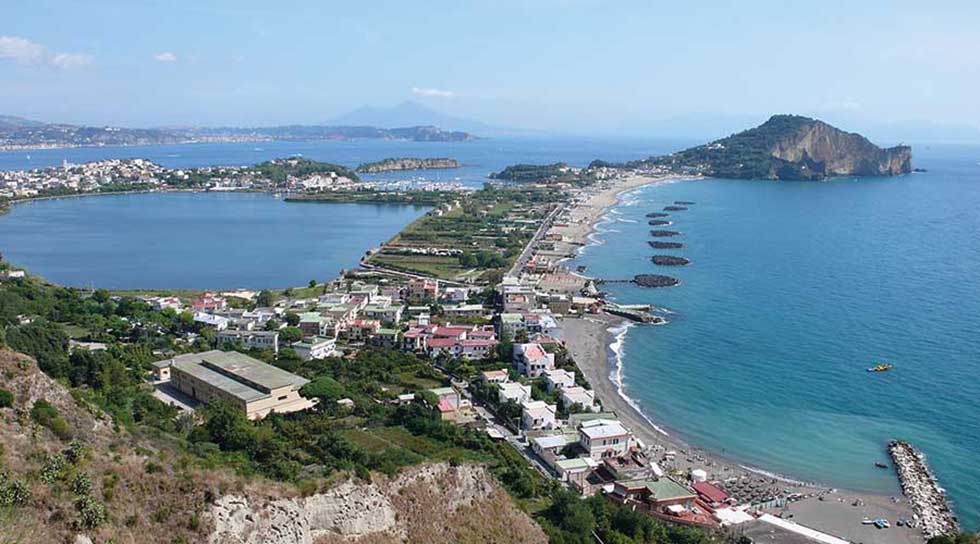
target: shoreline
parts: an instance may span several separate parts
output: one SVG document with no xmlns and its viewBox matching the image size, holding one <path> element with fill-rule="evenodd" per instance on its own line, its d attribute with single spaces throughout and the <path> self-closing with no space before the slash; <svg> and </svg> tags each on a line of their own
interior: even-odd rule
<svg viewBox="0 0 980 544">
<path fill-rule="evenodd" d="M 800 493 L 804 499 L 767 510 L 776 515 L 782 512 L 790 513 L 796 522 L 854 542 L 873 543 L 897 542 L 911 544 L 925 541 L 919 530 L 902 527 L 881 531 L 860 522 L 863 517 L 892 519 L 912 518 L 911 505 L 903 498 L 897 502 L 887 495 L 873 492 L 839 489 L 817 482 L 807 482 L 743 463 L 734 458 L 695 446 L 643 412 L 636 400 L 629 396 L 623 377 L 623 354 L 627 333 L 635 324 L 615 316 L 602 314 L 563 319 L 567 349 L 581 372 L 593 387 L 605 411 L 613 411 L 647 447 L 651 460 L 659 461 L 667 451 L 676 451 L 675 461 L 661 466 L 668 472 L 701 468 L 707 472 L 709 481 L 744 478 L 780 489 L 785 494 Z M 568 225 L 560 230 L 564 238 L 563 244 L 574 248 L 576 258 L 588 247 L 603 244 L 593 236 L 602 233 L 601 227 L 613 207 L 621 203 L 626 193 L 653 184 L 701 178 L 668 176 L 656 178 L 628 178 L 573 204 Z"/>
</svg>

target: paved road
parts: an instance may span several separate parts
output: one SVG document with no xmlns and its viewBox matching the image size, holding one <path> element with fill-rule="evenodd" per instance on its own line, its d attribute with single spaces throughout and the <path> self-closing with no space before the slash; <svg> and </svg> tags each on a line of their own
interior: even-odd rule
<svg viewBox="0 0 980 544">
<path fill-rule="evenodd" d="M 544 219 L 532 238 L 518 257 L 513 265 L 506 275 L 511 276 L 519 275 L 519 271 L 523 268 L 533 252 L 533 248 L 537 242 L 541 240 L 551 226 L 556 216 L 564 209 L 564 205 L 560 204 L 550 212 L 548 216 Z"/>
</svg>

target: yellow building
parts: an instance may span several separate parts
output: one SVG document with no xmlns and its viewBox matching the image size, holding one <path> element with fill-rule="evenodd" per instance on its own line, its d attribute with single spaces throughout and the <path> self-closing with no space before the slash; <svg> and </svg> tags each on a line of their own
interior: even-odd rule
<svg viewBox="0 0 980 544">
<path fill-rule="evenodd" d="M 162 381 L 169 381 L 173 387 L 200 402 L 206 403 L 215 400 L 223 400 L 243 410 L 249 419 L 258 419 L 272 412 L 285 413 L 311 408 L 314 402 L 299 395 L 299 390 L 308 380 L 240 353 L 214 350 L 206 352 L 182 355 L 155 363 L 158 378 Z"/>
</svg>

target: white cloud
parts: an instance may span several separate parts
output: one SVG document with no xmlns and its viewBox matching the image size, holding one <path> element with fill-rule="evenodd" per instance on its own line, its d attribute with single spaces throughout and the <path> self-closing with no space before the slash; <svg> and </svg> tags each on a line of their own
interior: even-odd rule
<svg viewBox="0 0 980 544">
<path fill-rule="evenodd" d="M 448 90 L 444 90 L 432 88 L 424 88 L 412 87 L 412 93 L 419 96 L 443 98 L 451 98 L 455 96 L 455 92 Z"/>
<path fill-rule="evenodd" d="M 84 67 L 90 65 L 94 60 L 91 55 L 76 53 L 52 52 L 42 45 L 22 37 L 12 36 L 0 36 L 0 59 L 13 61 L 23 65 L 38 66 L 44 65 L 61 69 L 70 69 Z"/>
<path fill-rule="evenodd" d="M 178 59 L 175 53 L 169 52 L 161 52 L 153 55 L 153 59 L 160 62 L 176 62 Z"/>
</svg>

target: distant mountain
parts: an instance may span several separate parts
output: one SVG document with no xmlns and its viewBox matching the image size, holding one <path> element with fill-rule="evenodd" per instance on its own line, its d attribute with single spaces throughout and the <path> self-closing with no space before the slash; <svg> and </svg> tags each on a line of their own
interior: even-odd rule
<svg viewBox="0 0 980 544">
<path fill-rule="evenodd" d="M 406 101 L 396 105 L 387 107 L 369 106 L 364 106 L 342 115 L 328 120 L 325 124 L 339 126 L 365 126 L 384 127 L 435 126 L 448 130 L 463 131 L 482 135 L 506 132 L 512 130 L 481 122 L 449 115 L 414 101 Z"/>
<path fill-rule="evenodd" d="M 844 131 L 816 119 L 794 115 L 775 115 L 760 126 L 699 146 L 666 156 L 643 161 L 679 169 L 686 169 L 717 177 L 760 179 L 814 180 L 838 175 L 885 176 L 911 172 L 911 147 L 899 146 L 886 149 L 879 148 L 861 135 Z"/>
<path fill-rule="evenodd" d="M 35 127 L 44 125 L 44 123 L 14 116 L 0 115 L 0 130 L 7 130 L 28 127 Z"/>
<path fill-rule="evenodd" d="M 429 142 L 466 141 L 475 138 L 472 134 L 457 130 L 446 130 L 430 124 L 413 124 L 392 128 L 378 128 L 374 126 L 359 124 L 354 126 L 293 125 L 269 127 L 222 127 L 152 128 L 148 129 L 109 127 L 95 127 L 64 124 L 49 124 L 8 116 L 0 116 L 0 148 L 34 148 L 57 147 L 150 145 L 210 142 L 269 141 L 304 141 L 363 138 L 422 141 Z"/>
</svg>

